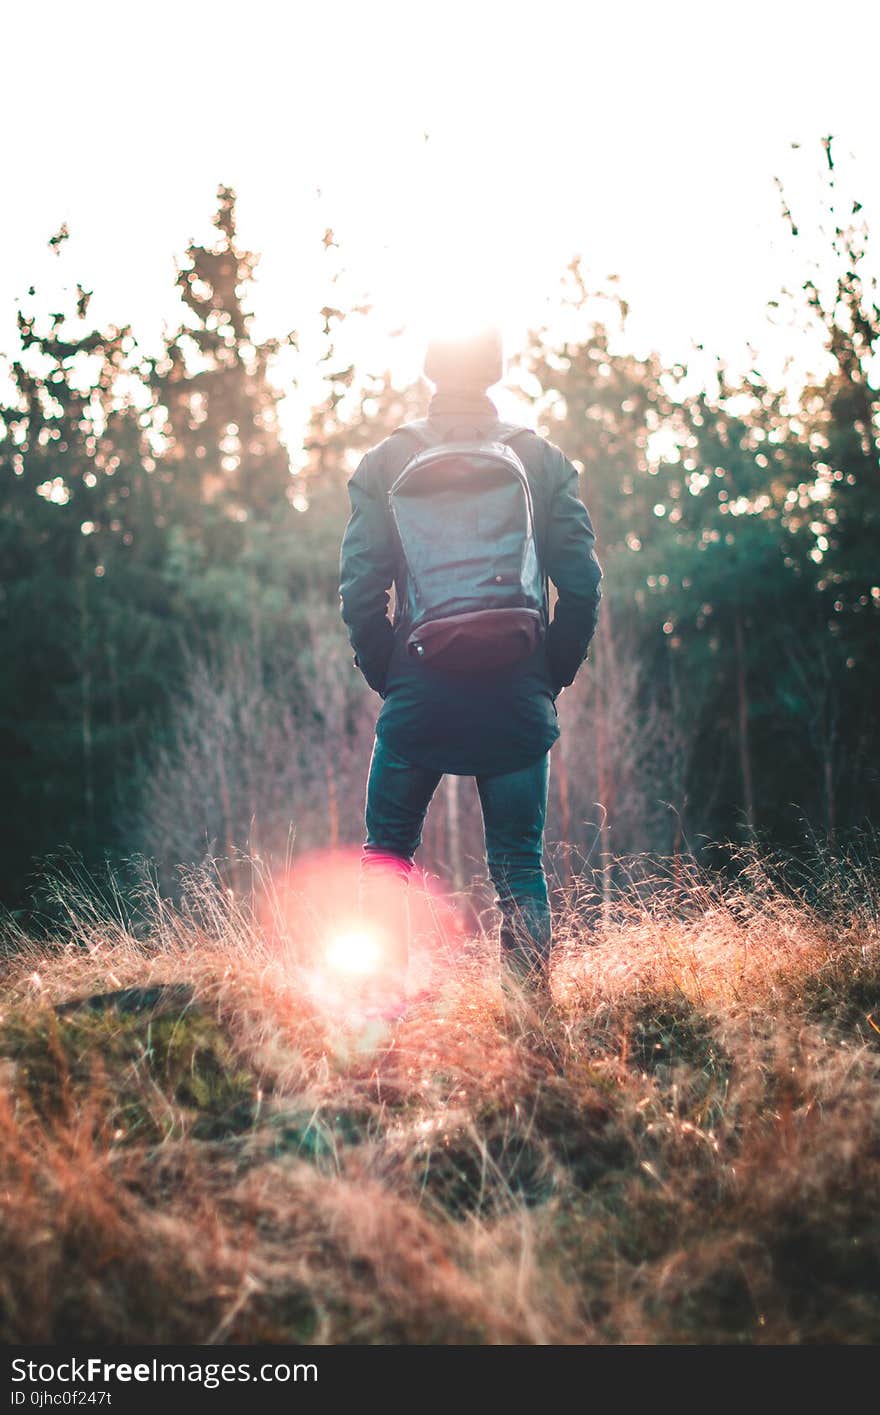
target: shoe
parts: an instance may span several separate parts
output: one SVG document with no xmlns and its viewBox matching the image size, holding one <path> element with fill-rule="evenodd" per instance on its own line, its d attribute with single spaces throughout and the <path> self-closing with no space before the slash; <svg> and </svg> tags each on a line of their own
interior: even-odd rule
<svg viewBox="0 0 880 1415">
<path fill-rule="evenodd" d="M 554 1011 L 554 1003 L 550 987 L 546 961 L 538 958 L 530 959 L 515 953 L 504 951 L 501 961 L 501 982 L 507 1011 L 512 1020 L 519 1021 L 530 1027 L 541 1026 L 549 1014 Z"/>
<path fill-rule="evenodd" d="M 380 1022 L 392 1025 L 400 1024 L 408 1018 L 410 1010 L 408 1002 L 405 998 L 399 998 L 383 1004 L 372 1004 L 364 1010 L 363 1016 L 366 1021 L 375 1022 Z"/>
<path fill-rule="evenodd" d="M 389 1022 L 396 1022 L 404 1019 L 409 1009 L 409 1000 L 406 992 L 405 975 L 396 972 L 380 980 L 374 980 L 364 995 L 362 1012 L 364 1017 L 370 1020 L 379 1020 Z"/>
</svg>

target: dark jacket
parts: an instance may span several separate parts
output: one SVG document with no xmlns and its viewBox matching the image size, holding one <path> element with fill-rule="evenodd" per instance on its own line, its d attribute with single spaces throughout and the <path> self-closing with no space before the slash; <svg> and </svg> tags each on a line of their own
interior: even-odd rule
<svg viewBox="0 0 880 1415">
<path fill-rule="evenodd" d="M 370 686 L 386 699 L 377 722 L 377 735 L 388 749 L 424 768 L 453 774 L 476 775 L 519 770 L 542 756 L 559 736 L 554 700 L 561 688 L 571 683 L 585 657 L 595 629 L 600 598 L 601 569 L 594 553 L 595 534 L 586 509 L 578 496 L 577 471 L 560 450 L 531 431 L 518 436 L 514 446 L 525 467 L 532 493 L 537 547 L 542 566 L 559 593 L 545 640 L 530 657 L 508 669 L 469 675 L 445 673 L 410 657 L 388 614 L 390 587 L 400 585 L 400 570 L 387 494 L 391 484 L 418 447 L 405 433 L 394 433 L 365 456 L 348 484 L 352 513 L 341 544 L 340 603 L 357 664 Z M 499 418 L 489 397 L 437 395 L 432 401 L 427 415 L 443 437 L 462 428 L 462 435 L 489 434 Z"/>
</svg>

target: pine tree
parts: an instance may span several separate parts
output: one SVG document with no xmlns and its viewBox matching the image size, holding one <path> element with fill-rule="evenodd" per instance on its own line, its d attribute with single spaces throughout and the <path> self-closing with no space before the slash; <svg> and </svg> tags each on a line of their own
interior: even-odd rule
<svg viewBox="0 0 880 1415">
<path fill-rule="evenodd" d="M 209 536 L 208 528 L 215 527 L 216 550 L 226 552 L 237 537 L 220 533 L 220 527 L 241 525 L 251 518 L 266 518 L 283 503 L 289 490 L 289 460 L 278 430 L 278 391 L 270 384 L 269 368 L 282 343 L 295 343 L 295 335 L 258 344 L 252 337 L 253 316 L 245 303 L 258 258 L 238 245 L 236 231 L 236 199 L 232 188 L 220 186 L 214 222 L 218 237 L 211 245 L 190 241 L 176 281 L 187 316 L 166 344 L 164 356 L 153 363 L 150 383 L 157 407 L 163 478 L 174 484 L 174 511 L 190 536 Z"/>
</svg>

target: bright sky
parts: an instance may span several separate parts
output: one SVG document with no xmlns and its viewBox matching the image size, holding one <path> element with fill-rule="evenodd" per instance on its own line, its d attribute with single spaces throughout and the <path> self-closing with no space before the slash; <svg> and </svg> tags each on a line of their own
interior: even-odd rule
<svg viewBox="0 0 880 1415">
<path fill-rule="evenodd" d="M 853 0 L 842 11 L 810 0 L 591 3 L 574 0 L 439 0 L 431 6 L 396 0 L 340 0 L 96 3 L 43 0 L 5 12 L 0 100 L 5 146 L 0 304 L 0 351 L 15 348 L 14 303 L 33 282 L 48 297 L 62 276 L 94 290 L 94 319 L 131 323 L 142 344 L 155 349 L 165 321 L 175 324 L 174 262 L 191 236 L 206 237 L 219 181 L 237 188 L 241 239 L 262 254 L 254 300 L 261 334 L 282 333 L 312 314 L 321 277 L 321 234 L 328 223 L 336 230 L 355 285 L 373 289 L 386 324 L 407 321 L 419 331 L 431 315 L 453 305 L 464 276 L 436 254 L 470 239 L 481 280 L 512 338 L 542 317 L 568 259 L 578 251 L 597 280 L 614 271 L 632 308 L 631 342 L 685 359 L 692 340 L 741 362 L 749 340 L 777 355 L 786 340 L 766 334 L 765 305 L 787 280 L 798 281 L 772 178 L 781 174 L 801 214 L 813 214 L 821 135 L 832 132 L 874 229 L 880 233 L 880 124 L 867 64 L 880 50 L 880 5 Z M 64 220 L 72 231 L 62 262 L 47 255 L 45 242 Z M 414 372 L 417 342 L 405 346 Z"/>
</svg>

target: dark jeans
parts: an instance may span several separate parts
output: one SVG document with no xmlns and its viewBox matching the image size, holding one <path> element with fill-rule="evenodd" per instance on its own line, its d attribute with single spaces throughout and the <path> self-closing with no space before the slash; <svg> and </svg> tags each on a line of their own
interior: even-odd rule
<svg viewBox="0 0 880 1415">
<path fill-rule="evenodd" d="M 500 940 L 502 949 L 528 965 L 545 962 L 551 944 L 551 917 L 542 859 L 549 776 L 549 752 L 523 770 L 502 774 L 475 776 L 483 815 L 487 861 L 502 918 Z M 366 795 L 366 840 L 362 854 L 362 887 L 366 896 L 379 876 L 405 884 L 413 865 L 428 807 L 443 774 L 415 766 L 394 754 L 377 741 L 373 749 Z"/>
</svg>

